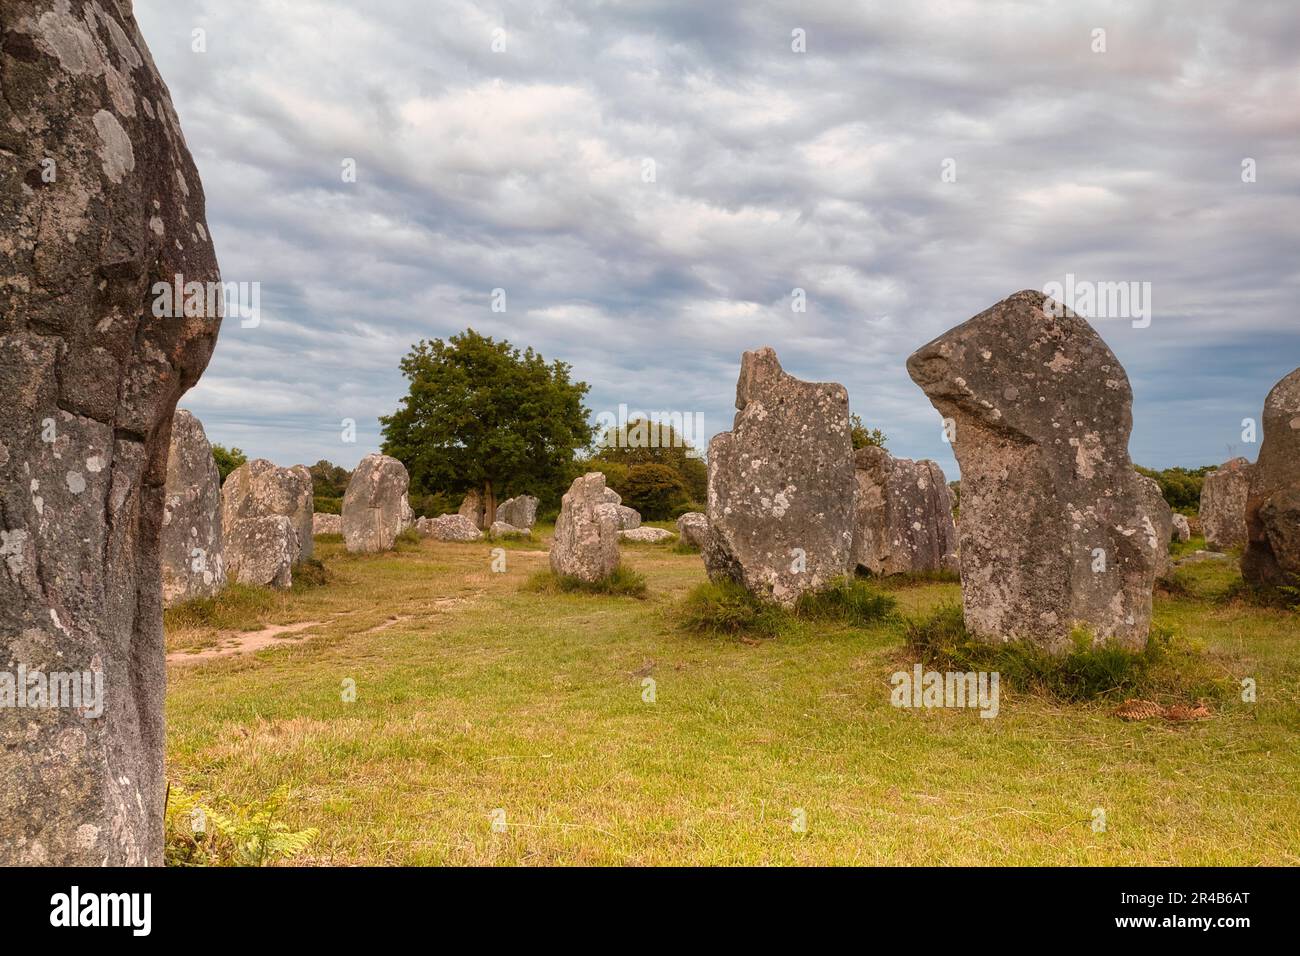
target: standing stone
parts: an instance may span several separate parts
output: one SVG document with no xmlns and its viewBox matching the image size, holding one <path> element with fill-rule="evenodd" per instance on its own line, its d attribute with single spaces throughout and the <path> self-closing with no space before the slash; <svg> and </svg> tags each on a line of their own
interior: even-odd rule
<svg viewBox="0 0 1300 956">
<path fill-rule="evenodd" d="M 1143 648 L 1148 635 L 1155 573 L 1162 543 L 1128 453 L 1132 393 L 1126 374 L 1113 353 L 1085 320 L 1030 290 L 1013 295 L 919 349 L 907 362 L 909 373 L 954 430 L 953 449 L 961 469 L 960 551 L 965 625 L 975 636 L 991 640 L 1026 639 L 1054 652 L 1069 650 L 1072 628 L 1086 626 L 1098 644 L 1112 638 L 1128 648 Z"/>
<path fill-rule="evenodd" d="M 300 559 L 300 538 L 291 518 L 276 514 L 264 514 L 244 518 L 228 523 L 225 529 L 225 544 L 227 556 L 227 572 L 230 579 L 238 583 L 252 586 L 288 589 L 292 584 L 292 568 Z"/>
<path fill-rule="evenodd" d="M 689 512 L 679 517 L 676 523 L 680 540 L 692 547 L 703 548 L 707 540 L 709 531 L 709 524 L 707 516 L 697 512 Z"/>
<path fill-rule="evenodd" d="M 471 521 L 477 529 L 483 529 L 486 513 L 485 504 L 479 491 L 475 489 L 467 492 L 457 512 Z"/>
<path fill-rule="evenodd" d="M 1218 552 L 1244 547 L 1247 540 L 1246 509 L 1250 488 L 1253 466 L 1247 459 L 1239 457 L 1226 462 L 1204 477 L 1199 508 L 1199 515 L 1208 548 Z"/>
<path fill-rule="evenodd" d="M 711 580 L 734 579 L 759 598 L 789 607 L 805 592 L 821 589 L 851 571 L 854 513 L 854 480 L 847 391 L 839 384 L 805 382 L 785 373 L 771 347 L 744 353 L 738 383 L 733 431 L 717 434 L 710 443 L 708 458 L 708 517 L 711 532 L 702 556 Z"/>
<path fill-rule="evenodd" d="M 200 420 L 186 410 L 178 409 L 173 418 L 165 488 L 165 498 L 160 547 L 162 565 L 164 606 L 170 606 L 197 598 L 214 596 L 223 589 L 226 577 L 223 559 L 221 514 L 220 474 Z"/>
<path fill-rule="evenodd" d="M 351 553 L 373 553 L 393 549 L 396 538 L 409 526 L 411 512 L 408 499 L 409 476 L 404 465 L 398 459 L 382 454 L 370 454 L 363 459 L 354 471 L 343 500 L 341 525 L 347 551 Z"/>
<path fill-rule="evenodd" d="M 533 496 L 523 495 L 508 499 L 498 507 L 496 515 L 497 520 L 526 531 L 531 530 L 535 525 L 539 503 L 539 499 Z"/>
<path fill-rule="evenodd" d="M 618 503 L 616 507 L 619 526 L 619 530 L 631 530 L 639 528 L 642 522 L 641 515 L 635 509 Z"/>
<path fill-rule="evenodd" d="M 77 0 L 4 0 L 0 8 L 0 397 L 0 670 L 55 673 L 102 679 L 102 716 L 70 708 L 0 708 L 0 865 L 161 865 L 163 858 L 164 661 L 160 546 L 171 424 L 177 400 L 200 379 L 221 326 L 219 304 L 195 298 L 186 312 L 154 292 L 154 283 L 196 282 L 213 289 L 221 276 L 205 226 L 204 193 L 166 90 L 126 4 Z"/>
<path fill-rule="evenodd" d="M 1300 369 L 1296 369 L 1276 384 L 1267 396 L 1263 416 L 1263 438 L 1252 474 L 1245 511 L 1248 541 L 1241 565 L 1244 580 L 1257 587 L 1300 586 Z"/>
<path fill-rule="evenodd" d="M 314 500 L 310 472 L 303 466 L 282 468 L 265 459 L 256 459 L 242 465 L 229 474 L 222 487 L 223 521 L 228 535 L 235 521 L 278 515 L 289 519 L 298 538 L 295 561 L 307 561 L 314 554 L 313 515 Z M 229 568 L 234 559 L 232 549 L 226 547 L 226 561 Z"/>
<path fill-rule="evenodd" d="M 1158 482 L 1139 473 L 1139 484 L 1146 508 L 1159 543 L 1158 553 L 1156 557 L 1156 579 L 1165 579 L 1172 573 L 1173 567 L 1169 549 L 1174 533 L 1175 522 L 1172 510 L 1164 498 Z"/>
<path fill-rule="evenodd" d="M 313 535 L 334 534 L 342 535 L 341 515 L 325 513 L 313 513 Z"/>
<path fill-rule="evenodd" d="M 855 516 L 854 563 L 874 575 L 883 575 L 957 570 L 956 531 L 952 516 L 952 497 L 939 464 L 929 460 L 916 461 L 894 458 L 881 447 L 868 446 L 855 451 Z"/>
<path fill-rule="evenodd" d="M 1172 517 L 1173 524 L 1174 540 L 1181 542 L 1188 542 L 1192 536 L 1190 524 L 1187 518 L 1181 514 L 1174 514 Z"/>
<path fill-rule="evenodd" d="M 577 578 L 590 584 L 611 576 L 619 565 L 617 506 L 607 501 L 604 474 L 591 472 L 575 479 L 563 497 L 550 552 L 550 565 L 555 575 Z"/>
</svg>

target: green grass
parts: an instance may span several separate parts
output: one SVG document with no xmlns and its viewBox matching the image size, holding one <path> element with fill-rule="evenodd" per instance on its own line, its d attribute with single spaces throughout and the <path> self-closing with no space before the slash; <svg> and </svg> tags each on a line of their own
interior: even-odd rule
<svg viewBox="0 0 1300 956">
<path fill-rule="evenodd" d="M 169 668 L 167 696 L 167 774 L 174 783 L 216 805 L 257 805 L 290 788 L 277 817 L 292 833 L 316 827 L 319 835 L 291 862 L 314 864 L 756 864 L 864 864 L 1295 865 L 1300 863 L 1300 634 L 1295 613 L 1241 603 L 1158 593 L 1155 624 L 1223 669 L 1224 681 L 1254 680 L 1259 699 L 1216 702 L 1214 718 L 1189 724 L 1127 723 L 1110 716 L 1114 699 L 1069 702 L 1032 690 L 1004 687 L 997 718 L 943 708 L 908 710 L 890 706 L 890 676 L 911 662 L 899 616 L 919 617 L 960 596 L 951 582 L 919 583 L 889 592 L 900 614 L 864 624 L 794 618 L 774 638 L 758 641 L 704 639 L 679 627 L 676 612 L 705 577 L 700 559 L 663 549 L 626 551 L 623 561 L 649 584 L 645 600 L 530 592 L 525 583 L 548 563 L 542 547 L 506 551 L 505 571 L 493 571 L 493 544 L 422 542 L 409 551 L 355 557 L 317 538 L 317 556 L 331 572 L 330 584 L 221 612 L 242 625 L 318 621 L 309 638 L 255 653 Z M 190 619 L 183 634 L 169 630 L 168 640 L 216 641 L 220 625 Z M 1095 807 L 1106 811 L 1106 832 L 1091 831 Z M 806 813 L 807 832 L 791 830 L 794 810 Z M 497 810 L 504 814 L 504 833 L 491 827 Z"/>
<path fill-rule="evenodd" d="M 592 583 L 572 576 L 557 575 L 549 569 L 537 572 L 528 581 L 527 590 L 540 594 L 566 594 L 579 593 L 602 596 L 645 598 L 647 591 L 645 576 L 620 564 L 609 576 Z"/>
</svg>

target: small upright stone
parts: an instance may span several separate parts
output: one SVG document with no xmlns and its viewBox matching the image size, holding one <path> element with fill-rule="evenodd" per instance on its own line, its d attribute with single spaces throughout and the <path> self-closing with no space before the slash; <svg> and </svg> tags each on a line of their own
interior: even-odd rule
<svg viewBox="0 0 1300 956">
<path fill-rule="evenodd" d="M 468 519 L 476 529 L 483 529 L 486 515 L 486 506 L 478 489 L 471 489 L 465 496 L 458 510 L 458 514 Z"/>
<path fill-rule="evenodd" d="M 313 514 L 313 535 L 336 534 L 342 535 L 341 515 L 317 512 Z"/>
<path fill-rule="evenodd" d="M 1158 482 L 1146 476 L 1139 474 L 1139 484 L 1157 540 L 1156 579 L 1165 579 L 1172 573 L 1173 567 L 1169 549 L 1174 534 L 1175 522 L 1172 510 L 1164 498 Z"/>
<path fill-rule="evenodd" d="M 529 495 L 522 495 L 508 499 L 499 506 L 496 513 L 496 519 L 514 527 L 530 531 L 535 525 L 539 503 L 539 499 Z"/>
<path fill-rule="evenodd" d="M 252 517 L 244 517 L 227 525 L 225 531 L 225 544 L 227 552 L 227 571 L 230 579 L 240 584 L 287 589 L 292 586 L 292 569 L 300 560 L 300 539 L 291 519 L 283 515 L 265 514 Z"/>
<path fill-rule="evenodd" d="M 895 458 L 881 447 L 868 446 L 855 451 L 855 515 L 854 564 L 874 575 L 884 575 L 957 570 L 956 529 L 953 521 L 951 493 L 939 464 L 929 460 L 916 461 Z"/>
<path fill-rule="evenodd" d="M 631 530 L 639 528 L 642 522 L 640 513 L 628 506 L 619 504 L 616 505 L 620 530 Z"/>
<path fill-rule="evenodd" d="M 717 434 L 710 443 L 708 458 L 708 517 L 711 532 L 702 556 L 711 580 L 734 579 L 758 598 L 790 608 L 803 593 L 822 589 L 852 570 L 854 480 L 847 393 L 841 384 L 805 382 L 784 372 L 772 348 L 744 352 L 738 383 L 733 431 Z"/>
<path fill-rule="evenodd" d="M 382 454 L 370 454 L 363 459 L 354 471 L 343 500 L 341 526 L 347 551 L 351 553 L 374 553 L 393 549 L 396 538 L 410 525 L 411 511 L 408 499 L 409 476 L 405 467 L 398 459 Z"/>
<path fill-rule="evenodd" d="M 702 549 L 706 543 L 709 531 L 709 523 L 706 515 L 698 512 L 688 512 L 677 519 L 677 526 L 680 539 L 689 546 Z"/>
<path fill-rule="evenodd" d="M 1300 369 L 1296 369 L 1277 383 L 1267 396 L 1263 416 L 1263 438 L 1253 471 L 1246 506 L 1247 544 L 1241 565 L 1243 578 L 1256 587 L 1300 586 Z"/>
<path fill-rule="evenodd" d="M 1203 478 L 1199 515 L 1208 549 L 1218 551 L 1226 551 L 1236 548 L 1244 548 L 1247 538 L 1246 509 L 1250 488 L 1253 466 L 1247 459 L 1238 457 L 1224 463 Z"/>
<path fill-rule="evenodd" d="M 1128 452 L 1133 393 L 1119 360 L 1085 320 L 1033 290 L 1013 295 L 922 347 L 907 360 L 908 372 L 948 423 L 961 473 L 961 519 L 959 528 L 965 626 L 977 637 L 992 641 L 1025 639 L 1056 653 L 1070 650 L 1072 629 L 1086 627 L 1098 644 L 1113 640 L 1133 650 L 1146 646 L 1155 574 L 1161 555 L 1162 541 Z"/>
<path fill-rule="evenodd" d="M 168 607 L 197 598 L 215 596 L 225 585 L 226 575 L 223 557 L 221 510 L 220 474 L 202 425 L 194 415 L 179 408 L 173 418 L 167 469 L 160 550 L 162 565 L 164 606 Z"/>
<path fill-rule="evenodd" d="M 619 525 L 618 506 L 607 501 L 604 474 L 592 472 L 575 479 L 563 497 L 550 552 L 550 566 L 556 575 L 576 578 L 589 583 L 594 583 L 612 575 L 619 565 L 618 535 Z"/>
<path fill-rule="evenodd" d="M 1184 515 L 1175 513 L 1172 517 L 1173 523 L 1174 540 L 1181 543 L 1189 541 L 1192 535 L 1189 521 Z"/>
</svg>

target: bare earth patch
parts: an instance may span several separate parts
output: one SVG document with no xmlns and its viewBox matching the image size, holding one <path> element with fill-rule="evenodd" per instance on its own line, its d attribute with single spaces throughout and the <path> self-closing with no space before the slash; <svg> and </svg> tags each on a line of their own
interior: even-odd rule
<svg viewBox="0 0 1300 956">
<path fill-rule="evenodd" d="M 284 639 L 283 635 L 296 633 L 326 623 L 321 621 L 309 621 L 286 625 L 270 625 L 256 631 L 234 634 L 221 638 L 217 646 L 195 651 L 179 651 L 168 654 L 165 660 L 169 663 L 196 663 L 241 654 L 253 653 L 270 646 L 301 642 L 306 637 Z"/>
</svg>

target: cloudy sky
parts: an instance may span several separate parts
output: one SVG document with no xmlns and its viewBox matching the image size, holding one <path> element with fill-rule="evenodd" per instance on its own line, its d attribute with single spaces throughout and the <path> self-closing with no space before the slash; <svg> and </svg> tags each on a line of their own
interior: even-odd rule
<svg viewBox="0 0 1300 956">
<path fill-rule="evenodd" d="M 1205 464 L 1256 451 L 1240 434 L 1273 383 L 1300 363 L 1300 20 L 1290 2 L 1213 3 L 950 2 L 470 2 L 466 0 L 135 0 L 136 15 L 174 100 L 207 192 L 208 220 L 226 280 L 261 283 L 261 325 L 249 329 L 228 318 L 207 374 L 183 402 L 205 422 L 210 439 L 286 465 L 326 458 L 348 466 L 379 446 L 378 421 L 406 391 L 397 363 L 413 342 L 473 328 L 567 361 L 591 387 L 590 408 L 702 413 L 707 435 L 730 427 L 740 352 L 771 344 L 791 374 L 845 384 L 855 411 L 887 433 L 894 454 L 934 458 L 957 475 L 936 414 L 903 367 L 914 348 L 1015 291 L 1065 281 L 1150 283 L 1151 317 L 1093 322 L 1126 367 L 1135 390 L 1133 459 L 1155 467 Z M 341 441 L 342 419 L 357 420 L 357 442 Z M 806 312 L 791 309 L 794 288 L 806 290 Z M 505 289 L 505 312 L 492 311 L 493 289 Z"/>
</svg>

